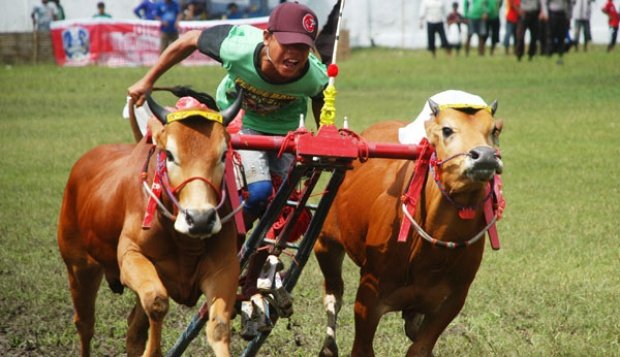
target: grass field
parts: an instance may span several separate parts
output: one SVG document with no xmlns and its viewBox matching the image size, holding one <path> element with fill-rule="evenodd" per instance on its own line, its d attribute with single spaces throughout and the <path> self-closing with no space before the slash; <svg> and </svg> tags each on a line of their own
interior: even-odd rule
<svg viewBox="0 0 620 357">
<path fill-rule="evenodd" d="M 498 116 L 506 120 L 501 142 L 505 168 L 504 178 L 507 209 L 498 226 L 502 248 L 498 253 L 488 249 L 463 311 L 439 340 L 434 352 L 438 356 L 620 356 L 620 256 L 618 222 L 620 214 L 620 145 L 620 51 L 606 54 L 603 47 L 594 47 L 589 53 L 569 53 L 561 67 L 552 59 L 537 58 L 532 62 L 517 63 L 513 57 L 443 57 L 433 61 L 427 52 L 378 49 L 355 50 L 349 60 L 342 62 L 338 83 L 337 116 L 348 116 L 352 129 L 359 131 L 382 119 L 413 119 L 429 96 L 445 89 L 461 89 L 480 95 L 488 101 L 499 99 Z M 85 151 L 101 143 L 133 141 L 127 122 L 120 118 L 127 88 L 147 69 L 62 68 L 51 65 L 0 67 L 0 144 L 2 149 L 0 177 L 0 356 L 77 356 L 79 350 L 65 270 L 56 246 L 56 222 L 65 182 L 72 164 Z M 325 332 L 320 273 L 312 257 L 294 293 L 295 313 L 289 321 L 281 320 L 261 351 L 260 356 L 311 356 L 317 353 Z M 104 285 L 99 293 L 96 332 L 93 347 L 95 356 L 123 356 L 125 320 L 134 299 L 130 292 L 117 297 Z M 374 340 L 377 356 L 403 356 L 408 346 L 399 314 L 386 315 Z M 175 68 L 158 82 L 162 84 L 187 84 L 212 93 L 223 72 L 219 67 L 194 68 Z M 347 289 L 337 335 L 342 352 L 350 351 L 353 335 L 352 306 L 358 272 L 349 261 L 345 264 Z M 170 346 L 196 310 L 174 305 L 166 321 L 165 344 Z M 186 355 L 211 355 L 203 335 L 192 343 Z M 235 333 L 233 352 L 238 355 L 244 344 Z"/>
</svg>

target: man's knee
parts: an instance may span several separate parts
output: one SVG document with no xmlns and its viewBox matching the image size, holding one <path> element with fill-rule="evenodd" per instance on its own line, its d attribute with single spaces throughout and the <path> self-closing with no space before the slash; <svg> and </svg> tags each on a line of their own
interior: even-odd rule
<svg viewBox="0 0 620 357">
<path fill-rule="evenodd" d="M 272 194 L 272 185 L 271 181 L 267 180 L 262 180 L 264 181 L 259 181 L 248 184 L 248 197 L 245 204 L 245 210 L 254 215 L 258 215 Z"/>
</svg>

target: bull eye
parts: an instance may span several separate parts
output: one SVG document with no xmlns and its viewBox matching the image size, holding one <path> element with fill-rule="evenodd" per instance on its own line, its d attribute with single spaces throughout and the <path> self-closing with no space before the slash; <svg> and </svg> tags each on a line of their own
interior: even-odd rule
<svg viewBox="0 0 620 357">
<path fill-rule="evenodd" d="M 443 127 L 442 129 L 442 133 L 444 137 L 444 138 L 448 138 L 450 136 L 454 133 L 453 129 L 449 127 Z"/>
<path fill-rule="evenodd" d="M 169 162 L 174 162 L 174 155 L 168 150 L 165 151 L 166 156 L 166 160 Z"/>
</svg>

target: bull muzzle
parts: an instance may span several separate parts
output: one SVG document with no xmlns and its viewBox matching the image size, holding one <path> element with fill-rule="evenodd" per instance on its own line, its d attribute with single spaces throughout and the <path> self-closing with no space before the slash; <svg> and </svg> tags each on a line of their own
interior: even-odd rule
<svg viewBox="0 0 620 357">
<path fill-rule="evenodd" d="M 503 165 L 500 154 L 494 148 L 487 146 L 479 146 L 469 151 L 466 161 L 466 173 L 472 180 L 481 181 L 488 181 L 496 174 L 501 174 L 503 170 Z"/>
<path fill-rule="evenodd" d="M 175 229 L 181 233 L 187 234 L 194 237 L 205 238 L 218 233 L 221 229 L 221 223 L 216 210 L 212 207 L 207 209 L 187 209 L 180 212 L 175 223 Z"/>
</svg>

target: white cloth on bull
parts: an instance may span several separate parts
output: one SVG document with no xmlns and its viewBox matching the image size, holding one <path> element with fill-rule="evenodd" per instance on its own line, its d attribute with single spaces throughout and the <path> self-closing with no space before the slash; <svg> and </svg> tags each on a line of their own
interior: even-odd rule
<svg viewBox="0 0 620 357">
<path fill-rule="evenodd" d="M 481 108 L 488 107 L 487 103 L 480 97 L 460 90 L 448 90 L 435 94 L 429 98 L 442 107 L 467 108 Z M 413 122 L 404 127 L 399 129 L 399 142 L 402 144 L 418 144 L 422 138 L 426 137 L 424 122 L 432 117 L 432 113 L 427 100 L 422 110 Z"/>
<path fill-rule="evenodd" d="M 140 107 L 134 106 L 134 112 L 139 129 L 144 137 L 146 135 L 147 129 L 147 121 L 153 114 L 146 102 Z M 129 119 L 129 102 L 132 97 L 127 96 L 127 102 L 124 107 L 122 113 L 123 118 Z"/>
</svg>

